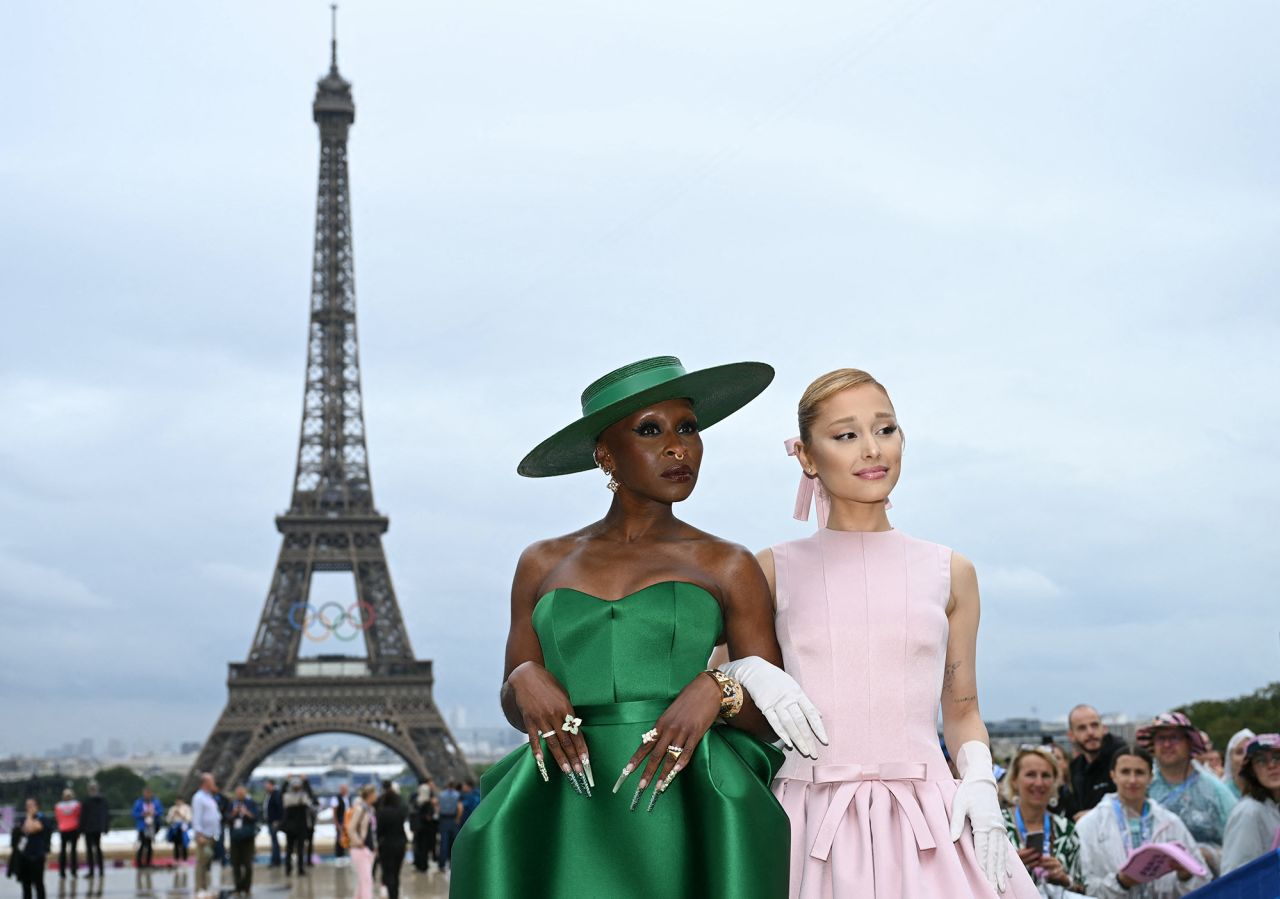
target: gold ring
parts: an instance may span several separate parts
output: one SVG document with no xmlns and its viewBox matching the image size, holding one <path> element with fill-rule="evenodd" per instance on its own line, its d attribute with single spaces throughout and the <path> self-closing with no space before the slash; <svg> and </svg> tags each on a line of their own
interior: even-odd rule
<svg viewBox="0 0 1280 899">
<path fill-rule="evenodd" d="M 674 746 L 669 746 L 667 749 L 667 753 L 678 760 L 681 755 L 684 751 L 682 747 Z"/>
</svg>

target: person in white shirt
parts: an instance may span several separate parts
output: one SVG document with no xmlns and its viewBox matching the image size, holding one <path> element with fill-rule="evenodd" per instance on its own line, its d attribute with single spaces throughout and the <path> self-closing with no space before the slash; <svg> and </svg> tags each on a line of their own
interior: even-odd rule
<svg viewBox="0 0 1280 899">
<path fill-rule="evenodd" d="M 216 784 L 212 773 L 205 772 L 201 774 L 200 787 L 192 799 L 192 830 L 194 834 L 197 848 L 195 887 L 195 899 L 210 899 L 214 894 L 209 890 L 210 872 L 215 844 L 221 833 L 222 823 L 220 810 L 215 796 Z"/>
<path fill-rule="evenodd" d="M 1245 795 L 1234 808 L 1227 822 L 1224 840 L 1222 865 L 1223 873 L 1233 870 L 1267 853 L 1280 839 L 1280 738 L 1280 734 L 1271 733 L 1258 735 L 1248 740 L 1240 772 L 1245 788 Z"/>
<path fill-rule="evenodd" d="M 1147 883 L 1139 883 L 1120 872 L 1132 850 L 1152 843 L 1179 842 L 1193 858 L 1203 863 L 1196 841 L 1180 818 L 1146 797 L 1153 775 L 1153 758 L 1144 748 L 1130 745 L 1119 748 L 1112 757 L 1110 774 L 1117 792 L 1106 795 L 1075 825 L 1080 844 L 1080 866 L 1088 895 L 1097 899 L 1171 899 L 1182 896 L 1207 883 L 1210 878 L 1179 868 Z"/>
</svg>

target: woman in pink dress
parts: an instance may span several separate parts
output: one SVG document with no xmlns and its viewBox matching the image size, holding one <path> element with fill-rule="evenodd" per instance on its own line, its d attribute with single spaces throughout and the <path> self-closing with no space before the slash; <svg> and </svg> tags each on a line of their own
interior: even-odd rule
<svg viewBox="0 0 1280 899">
<path fill-rule="evenodd" d="M 888 498 L 899 477 L 904 439 L 886 390 L 866 372 L 844 368 L 817 379 L 799 402 L 800 437 L 787 445 L 804 470 L 796 517 L 807 520 L 810 502 L 817 501 L 820 528 L 814 536 L 776 546 L 758 554 L 775 598 L 777 632 L 787 669 L 821 711 L 829 742 L 814 760 L 791 752 L 773 787 L 792 823 L 790 896 L 900 899 L 1035 898 L 1039 895 L 1005 835 L 985 726 L 978 710 L 975 658 L 980 599 L 974 566 L 960 554 L 893 529 L 887 517 Z M 950 774 L 935 731 L 940 702 L 946 742 L 962 774 L 959 783 Z"/>
</svg>

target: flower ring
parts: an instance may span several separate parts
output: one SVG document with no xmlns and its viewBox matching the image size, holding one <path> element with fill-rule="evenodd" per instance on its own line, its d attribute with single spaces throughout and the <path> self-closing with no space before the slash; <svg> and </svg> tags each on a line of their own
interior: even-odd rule
<svg viewBox="0 0 1280 899">
<path fill-rule="evenodd" d="M 656 741 L 658 736 L 658 730 L 655 728 L 648 731 L 642 735 L 642 743 L 645 744 Z"/>
<path fill-rule="evenodd" d="M 574 717 L 572 714 L 566 714 L 564 722 L 561 726 L 561 730 L 575 735 L 579 732 L 579 728 L 582 723 L 582 719 Z"/>
</svg>

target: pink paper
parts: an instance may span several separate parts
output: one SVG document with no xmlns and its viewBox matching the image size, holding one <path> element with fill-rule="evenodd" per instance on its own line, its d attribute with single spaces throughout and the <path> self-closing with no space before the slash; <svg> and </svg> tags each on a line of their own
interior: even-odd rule
<svg viewBox="0 0 1280 899">
<path fill-rule="evenodd" d="M 1120 871 L 1138 883 L 1150 882 L 1174 870 L 1177 864 L 1195 876 L 1205 876 L 1208 872 L 1201 862 L 1176 841 L 1146 845 L 1132 851 Z"/>
</svg>

